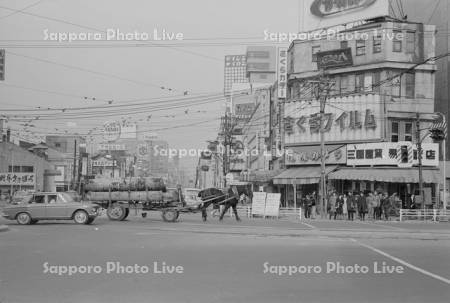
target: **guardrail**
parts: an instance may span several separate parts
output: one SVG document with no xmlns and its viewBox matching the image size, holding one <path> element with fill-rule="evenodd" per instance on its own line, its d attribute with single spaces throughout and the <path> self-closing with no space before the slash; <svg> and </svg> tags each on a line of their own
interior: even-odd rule
<svg viewBox="0 0 450 303">
<path fill-rule="evenodd" d="M 281 219 L 285 218 L 297 220 L 301 221 L 302 219 L 303 214 L 301 208 L 280 208 L 279 210 L 279 214 L 278 219 Z M 244 216 L 248 218 L 252 218 L 252 210 L 251 206 L 239 206 L 237 207 L 238 215 L 240 216 Z M 231 208 L 230 208 L 228 212 L 228 216 L 232 217 L 234 215 Z M 221 205 L 220 211 L 222 211 L 222 207 Z"/>
<path fill-rule="evenodd" d="M 431 220 L 435 222 L 442 221 L 448 221 L 450 218 L 450 213 L 449 211 L 445 211 L 441 209 L 425 209 L 427 210 L 419 209 L 400 209 L 399 215 L 399 219 L 400 221 L 404 221 L 410 219 L 416 219 Z"/>
</svg>

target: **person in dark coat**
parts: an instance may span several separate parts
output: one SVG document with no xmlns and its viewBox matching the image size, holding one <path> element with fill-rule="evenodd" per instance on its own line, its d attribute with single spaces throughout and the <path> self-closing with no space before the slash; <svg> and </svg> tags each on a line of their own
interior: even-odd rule
<svg viewBox="0 0 450 303">
<path fill-rule="evenodd" d="M 228 190 L 227 194 L 228 194 L 226 199 L 231 199 L 226 202 L 225 201 L 225 206 L 220 216 L 219 220 L 222 221 L 225 214 L 228 210 L 231 206 L 232 207 L 235 217 L 237 221 L 241 221 L 241 220 L 238 215 L 237 209 L 237 205 L 239 201 L 239 193 L 236 187 L 237 186 L 231 186 Z"/>
<path fill-rule="evenodd" d="M 348 216 L 348 220 L 353 221 L 354 219 L 354 215 L 356 211 L 357 207 L 357 205 L 355 197 L 352 193 L 353 192 L 349 192 L 347 200 L 347 206 Z"/>
<path fill-rule="evenodd" d="M 358 211 L 360 218 L 361 221 L 365 221 L 365 217 L 368 211 L 368 209 L 367 200 L 363 192 L 361 192 L 357 202 L 358 206 Z"/>
</svg>

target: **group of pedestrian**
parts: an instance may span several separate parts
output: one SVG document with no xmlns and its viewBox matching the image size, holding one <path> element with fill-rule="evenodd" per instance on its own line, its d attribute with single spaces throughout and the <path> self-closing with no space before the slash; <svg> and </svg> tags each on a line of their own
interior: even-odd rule
<svg viewBox="0 0 450 303">
<path fill-rule="evenodd" d="M 302 205 L 302 209 L 304 210 L 305 218 L 314 219 L 316 214 L 316 202 L 317 204 L 316 197 L 317 197 L 316 192 L 312 192 L 314 193 L 307 194 L 301 201 Z"/>
<path fill-rule="evenodd" d="M 368 219 L 375 220 L 380 220 L 383 218 L 388 221 L 392 209 L 396 207 L 400 201 L 396 192 L 390 196 L 386 193 L 380 192 L 350 192 L 343 194 L 339 194 L 334 191 L 328 196 L 327 210 L 329 219 L 346 219 L 350 221 L 355 221 L 356 214 L 361 221 Z"/>
</svg>

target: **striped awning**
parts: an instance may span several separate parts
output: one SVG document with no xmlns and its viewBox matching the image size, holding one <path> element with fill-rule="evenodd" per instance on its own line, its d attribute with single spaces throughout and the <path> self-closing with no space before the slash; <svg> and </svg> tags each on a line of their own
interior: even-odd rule
<svg viewBox="0 0 450 303">
<path fill-rule="evenodd" d="M 407 169 L 395 168 L 344 168 L 329 174 L 328 178 L 331 180 L 351 180 L 372 181 L 396 183 L 419 183 L 419 173 L 418 168 Z M 440 170 L 436 169 L 423 169 L 423 183 L 439 183 L 441 180 Z"/>
<path fill-rule="evenodd" d="M 303 167 L 295 167 L 289 168 L 284 171 L 280 174 L 273 178 L 273 183 L 276 184 L 282 185 L 293 184 L 291 185 L 300 184 L 314 184 L 319 183 L 321 174 L 321 166 L 305 166 Z M 326 173 L 327 175 L 338 167 L 334 165 L 332 166 L 326 166 Z"/>
</svg>

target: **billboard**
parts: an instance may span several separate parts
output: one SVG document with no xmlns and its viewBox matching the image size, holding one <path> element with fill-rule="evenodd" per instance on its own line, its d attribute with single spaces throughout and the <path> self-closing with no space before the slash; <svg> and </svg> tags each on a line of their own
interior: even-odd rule
<svg viewBox="0 0 450 303">
<path fill-rule="evenodd" d="M 390 0 L 313 0 L 304 0 L 299 1 L 300 25 L 299 32 L 305 32 L 352 23 L 357 21 L 366 20 L 378 17 L 389 16 L 390 14 L 389 6 Z"/>
<path fill-rule="evenodd" d="M 317 53 L 317 61 L 318 69 L 322 69 L 337 68 L 347 66 L 352 66 L 353 62 L 351 48 L 344 49 L 333 50 L 322 52 Z"/>
<path fill-rule="evenodd" d="M 321 163 L 321 159 L 320 146 L 307 146 L 303 147 L 292 147 L 286 149 L 286 165 L 313 165 Z M 325 149 L 327 154 L 326 155 L 326 164 L 346 164 L 347 160 L 346 155 L 346 146 L 340 145 L 327 145 Z"/>
<path fill-rule="evenodd" d="M 383 120 L 382 103 L 380 95 L 370 94 L 330 98 L 327 100 L 323 122 L 325 141 L 330 144 L 343 142 L 379 140 L 383 138 Z M 320 106 L 319 102 L 315 100 L 309 101 L 301 101 L 286 103 L 284 119 L 285 141 L 285 145 L 307 145 L 318 144 L 320 141 Z"/>
<path fill-rule="evenodd" d="M 382 143 L 352 144 L 347 146 L 347 166 L 369 166 L 386 165 L 402 167 L 418 166 L 418 153 L 416 144 L 409 142 L 380 142 Z M 423 166 L 438 167 L 439 165 L 439 144 L 435 143 L 425 143 L 421 145 L 423 150 L 422 161 Z M 402 160 L 402 147 L 407 147 L 407 165 L 404 164 Z"/>
<path fill-rule="evenodd" d="M 280 47 L 278 48 L 277 71 L 277 77 L 278 85 L 277 83 L 278 98 L 283 99 L 287 98 L 287 48 L 285 47 Z"/>
<path fill-rule="evenodd" d="M 133 123 L 129 124 L 126 124 L 121 126 L 120 139 L 136 139 L 137 137 L 137 125 Z"/>
<path fill-rule="evenodd" d="M 103 127 L 103 139 L 108 142 L 112 142 L 117 140 L 120 138 L 121 130 L 121 123 L 118 121 L 109 121 L 111 122 L 106 122 Z"/>
<path fill-rule="evenodd" d="M 276 69 L 276 47 L 272 46 L 248 46 L 247 49 L 247 55 L 246 53 L 247 61 L 247 74 L 251 72 L 270 72 L 275 73 Z"/>
<path fill-rule="evenodd" d="M 0 173 L 0 185 L 5 185 L 9 186 L 11 185 L 30 186 L 34 186 L 36 182 L 34 173 Z"/>
<path fill-rule="evenodd" d="M 224 92 L 225 96 L 229 96 L 232 90 L 234 83 L 248 83 L 248 79 L 246 75 L 246 71 L 247 59 L 246 55 L 225 55 L 224 76 Z"/>
</svg>

